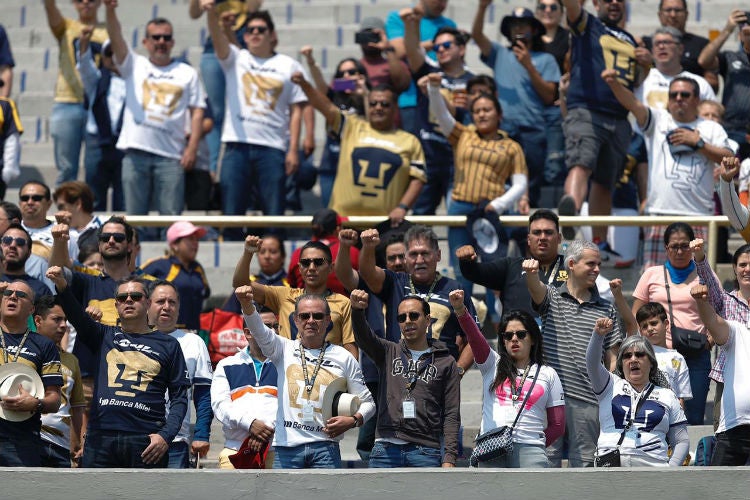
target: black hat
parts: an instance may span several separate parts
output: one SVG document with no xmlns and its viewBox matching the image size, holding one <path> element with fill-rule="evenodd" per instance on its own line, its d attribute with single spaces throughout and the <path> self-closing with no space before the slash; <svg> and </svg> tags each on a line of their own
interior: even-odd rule
<svg viewBox="0 0 750 500">
<path fill-rule="evenodd" d="M 467 216 L 467 230 L 471 236 L 473 245 L 482 259 L 482 262 L 489 262 L 507 256 L 508 244 L 509 242 L 507 232 L 499 220 L 499 216 L 495 211 L 486 212 L 482 206 Z"/>
<path fill-rule="evenodd" d="M 510 31 L 510 26 L 513 21 L 518 20 L 525 20 L 531 23 L 533 27 L 536 30 L 538 37 L 546 33 L 546 29 L 542 23 L 535 17 L 533 12 L 530 9 L 521 7 L 515 7 L 511 13 L 502 19 L 500 30 L 505 37 L 509 39 L 511 38 Z"/>
<path fill-rule="evenodd" d="M 322 237 L 334 234 L 337 226 L 339 226 L 343 220 L 334 210 L 327 208 L 322 208 L 313 214 L 312 223 L 316 236 Z"/>
</svg>

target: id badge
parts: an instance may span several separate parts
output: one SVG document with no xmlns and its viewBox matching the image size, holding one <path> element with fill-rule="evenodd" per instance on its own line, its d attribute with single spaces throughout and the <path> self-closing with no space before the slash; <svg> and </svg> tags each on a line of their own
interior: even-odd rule
<svg viewBox="0 0 750 500">
<path fill-rule="evenodd" d="M 312 404 L 308 401 L 303 402 L 303 424 L 310 425 L 314 424 L 314 410 Z"/>
<path fill-rule="evenodd" d="M 416 418 L 416 406 L 414 400 L 404 400 L 402 404 L 404 419 L 412 419 Z"/>
</svg>

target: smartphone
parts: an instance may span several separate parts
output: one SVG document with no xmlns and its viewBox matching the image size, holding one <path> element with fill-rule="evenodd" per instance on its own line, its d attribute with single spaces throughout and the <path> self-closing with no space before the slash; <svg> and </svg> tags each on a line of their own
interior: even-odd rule
<svg viewBox="0 0 750 500">
<path fill-rule="evenodd" d="M 342 78 L 338 78 L 333 80 L 331 87 L 333 91 L 348 91 L 346 90 L 352 91 L 356 89 L 357 85 L 357 81 L 349 79 Z"/>
<path fill-rule="evenodd" d="M 523 42 L 523 45 L 526 46 L 528 42 L 527 43 L 527 39 L 525 35 L 514 35 L 512 38 L 512 46 L 519 46 L 519 42 Z"/>
<path fill-rule="evenodd" d="M 355 33 L 355 43 L 359 45 L 367 45 L 371 43 L 375 44 L 380 41 L 380 35 L 370 30 L 365 30 Z"/>
</svg>

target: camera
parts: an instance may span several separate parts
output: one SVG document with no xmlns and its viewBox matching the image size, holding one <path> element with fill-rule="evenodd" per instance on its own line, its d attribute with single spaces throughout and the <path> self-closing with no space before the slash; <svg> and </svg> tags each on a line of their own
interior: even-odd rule
<svg viewBox="0 0 750 500">
<path fill-rule="evenodd" d="M 371 43 L 374 44 L 380 42 L 380 35 L 368 29 L 360 31 L 355 34 L 355 43 L 359 45 L 367 45 Z"/>
<path fill-rule="evenodd" d="M 338 78 L 333 80 L 331 87 L 333 91 L 352 91 L 356 89 L 358 81 L 344 78 Z"/>
</svg>

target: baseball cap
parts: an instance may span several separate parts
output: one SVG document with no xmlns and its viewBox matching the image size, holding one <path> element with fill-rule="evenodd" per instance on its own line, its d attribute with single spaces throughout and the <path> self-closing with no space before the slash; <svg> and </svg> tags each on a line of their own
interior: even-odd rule
<svg viewBox="0 0 750 500">
<path fill-rule="evenodd" d="M 188 221 L 179 221 L 172 224 L 167 231 L 167 242 L 170 244 L 181 238 L 195 234 L 200 238 L 206 234 L 207 230 L 204 228 L 196 226 Z"/>
<path fill-rule="evenodd" d="M 372 30 L 376 29 L 385 30 L 385 23 L 381 18 L 377 17 L 366 17 L 361 21 L 360 26 L 360 30 L 368 30 L 368 29 Z"/>
</svg>

